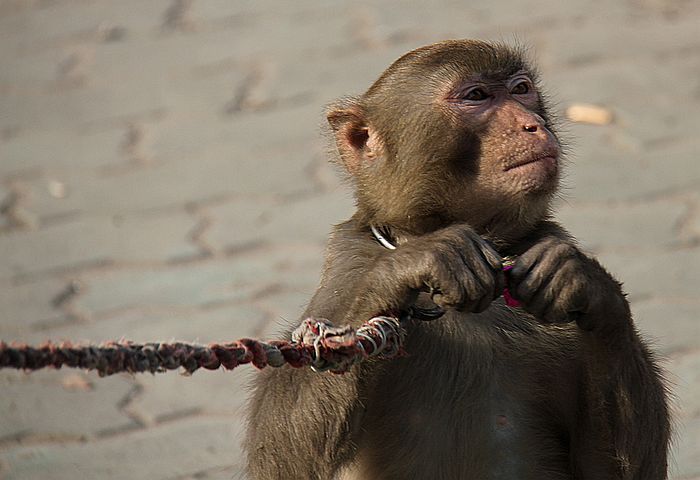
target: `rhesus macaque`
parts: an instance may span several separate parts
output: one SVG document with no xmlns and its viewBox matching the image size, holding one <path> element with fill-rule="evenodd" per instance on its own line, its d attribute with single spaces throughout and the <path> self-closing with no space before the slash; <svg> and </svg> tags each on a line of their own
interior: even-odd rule
<svg viewBox="0 0 700 480">
<path fill-rule="evenodd" d="M 260 373 L 251 402 L 247 440 L 249 476 L 257 480 L 300 480 L 615 479 L 653 480 L 666 478 L 669 423 L 666 393 L 659 368 L 638 336 L 621 286 L 597 261 L 581 251 L 569 233 L 552 219 L 551 201 L 558 189 L 562 151 L 535 71 L 519 49 L 480 41 L 445 41 L 409 52 L 390 66 L 362 97 L 343 101 L 331 108 L 327 116 L 339 150 L 339 161 L 355 186 L 357 213 L 332 231 L 320 285 L 303 316 L 329 320 L 335 325 L 358 326 L 377 314 L 406 311 L 416 303 L 444 309 L 444 316 L 433 321 L 412 320 L 406 329 L 405 356 L 364 361 L 341 375 L 285 367 Z M 373 234 L 372 227 L 381 228 L 396 249 L 385 248 Z M 506 306 L 502 294 L 505 285 L 521 306 Z M 503 272 L 503 257 L 515 258 L 512 270 Z"/>
</svg>

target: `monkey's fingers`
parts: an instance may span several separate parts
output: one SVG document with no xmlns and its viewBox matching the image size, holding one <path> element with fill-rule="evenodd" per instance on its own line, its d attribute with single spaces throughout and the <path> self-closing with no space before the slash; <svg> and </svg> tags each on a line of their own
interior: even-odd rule
<svg viewBox="0 0 700 480">
<path fill-rule="evenodd" d="M 458 247 L 454 247 L 441 251 L 437 251 L 430 254 L 431 261 L 428 266 L 428 270 L 425 274 L 426 279 L 424 283 L 430 288 L 429 293 L 433 302 L 440 307 L 444 309 L 454 308 L 460 310 L 471 300 L 462 276 L 465 267 L 462 262 Z"/>
<path fill-rule="evenodd" d="M 509 274 L 510 281 L 512 287 L 511 292 L 516 299 L 526 304 L 532 303 L 537 292 L 545 285 L 551 283 L 554 276 L 564 263 L 576 255 L 576 249 L 572 245 L 555 238 L 551 238 L 537 244 L 518 258 Z"/>
<path fill-rule="evenodd" d="M 503 260 L 490 243 L 480 237 L 473 241 L 476 260 L 473 264 L 472 269 L 480 282 L 488 292 L 489 299 L 480 305 L 482 311 L 495 299 L 501 296 L 506 284 L 506 280 L 503 268 Z"/>
</svg>

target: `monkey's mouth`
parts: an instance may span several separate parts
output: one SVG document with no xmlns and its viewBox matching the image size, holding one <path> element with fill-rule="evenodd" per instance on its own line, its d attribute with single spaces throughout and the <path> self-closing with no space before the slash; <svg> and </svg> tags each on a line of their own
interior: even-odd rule
<svg viewBox="0 0 700 480">
<path fill-rule="evenodd" d="M 505 171 L 508 171 L 536 163 L 540 163 L 544 166 L 556 166 L 558 159 L 558 154 L 555 152 L 547 151 L 539 154 L 524 158 L 510 164 L 505 167 Z"/>
</svg>

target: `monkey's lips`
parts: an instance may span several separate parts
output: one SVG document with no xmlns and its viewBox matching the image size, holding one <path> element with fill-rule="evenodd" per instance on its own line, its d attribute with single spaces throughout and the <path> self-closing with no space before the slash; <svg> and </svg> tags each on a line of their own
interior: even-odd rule
<svg viewBox="0 0 700 480">
<path fill-rule="evenodd" d="M 531 193 L 542 192 L 549 192 L 553 191 L 558 183 L 559 172 L 558 171 L 558 152 L 552 152 L 547 150 L 541 153 L 520 158 L 508 164 L 504 170 L 504 173 L 512 187 L 522 191 Z"/>
<path fill-rule="evenodd" d="M 558 154 L 554 152 L 544 152 L 539 154 L 533 155 L 509 164 L 505 167 L 505 171 L 517 170 L 524 169 L 524 167 L 536 168 L 538 166 L 548 169 L 556 169 L 558 161 Z"/>
</svg>

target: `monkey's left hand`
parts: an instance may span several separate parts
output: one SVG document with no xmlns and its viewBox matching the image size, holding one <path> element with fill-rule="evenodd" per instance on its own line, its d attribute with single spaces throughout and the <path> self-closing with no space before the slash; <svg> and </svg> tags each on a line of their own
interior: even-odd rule
<svg viewBox="0 0 700 480">
<path fill-rule="evenodd" d="M 584 330 L 593 330 L 601 327 L 606 330 L 619 328 L 629 323 L 629 307 L 619 284 L 596 260 L 585 256 L 570 240 L 550 236 L 543 239 L 517 258 L 508 278 L 511 295 L 520 302 L 527 311 L 544 323 L 564 323 L 574 321 Z"/>
</svg>

